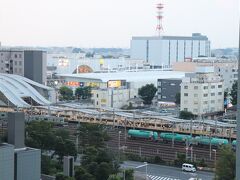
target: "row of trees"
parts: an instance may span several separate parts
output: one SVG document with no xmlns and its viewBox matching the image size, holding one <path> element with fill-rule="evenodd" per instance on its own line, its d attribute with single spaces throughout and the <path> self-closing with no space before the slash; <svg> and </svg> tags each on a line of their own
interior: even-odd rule
<svg viewBox="0 0 240 180">
<path fill-rule="evenodd" d="M 87 99 L 91 98 L 91 88 L 90 86 L 80 87 L 76 88 L 75 93 L 74 93 L 72 89 L 65 86 L 64 86 L 59 89 L 60 96 L 59 99 L 62 100 L 68 100 L 79 99 L 77 100 L 83 99 Z"/>
<path fill-rule="evenodd" d="M 42 173 L 49 175 L 56 175 L 56 180 L 120 180 L 121 178 L 119 175 L 120 172 L 119 167 L 119 161 L 116 159 L 114 154 L 105 147 L 105 142 L 109 140 L 109 136 L 108 136 L 104 126 L 86 123 L 81 124 L 77 131 L 76 135 L 80 136 L 80 145 L 82 149 L 83 154 L 81 158 L 81 165 L 75 168 L 75 177 L 71 178 L 67 177 L 62 174 L 63 162 L 63 157 L 68 155 L 76 157 L 77 153 L 75 145 L 71 139 L 68 131 L 61 129 L 54 128 L 54 124 L 49 122 L 43 121 L 33 121 L 28 123 L 26 127 L 26 145 L 30 147 L 41 149 L 42 155 L 41 161 Z M 133 170 L 127 170 L 125 174 L 126 180 L 133 180 Z"/>
</svg>

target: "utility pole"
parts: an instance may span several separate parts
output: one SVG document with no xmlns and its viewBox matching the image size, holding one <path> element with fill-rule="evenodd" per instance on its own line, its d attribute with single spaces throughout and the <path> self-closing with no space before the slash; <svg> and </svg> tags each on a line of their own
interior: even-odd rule
<svg viewBox="0 0 240 180">
<path fill-rule="evenodd" d="M 174 140 L 175 136 L 174 131 L 174 122 L 172 125 L 172 147 L 174 147 Z"/>
<path fill-rule="evenodd" d="M 237 146 L 236 150 L 237 148 L 236 155 L 236 178 L 237 180 L 240 179 L 240 19 L 239 21 L 239 42 L 238 59 L 238 83 L 237 100 L 237 129 L 236 127 L 237 131 L 237 141 L 236 148 Z"/>
</svg>

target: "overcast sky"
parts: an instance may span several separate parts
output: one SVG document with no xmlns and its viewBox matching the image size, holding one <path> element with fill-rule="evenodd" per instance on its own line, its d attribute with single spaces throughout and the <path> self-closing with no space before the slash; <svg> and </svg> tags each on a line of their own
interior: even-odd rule
<svg viewBox="0 0 240 180">
<path fill-rule="evenodd" d="M 3 45 L 46 46 L 68 46 L 91 47 L 130 47 L 130 40 L 132 36 L 149 36 L 156 35 L 156 11 L 155 4 L 160 1 L 153 0 L 0 0 L 0 40 Z M 179 35 L 190 36 L 192 32 L 199 32 L 208 36 L 212 43 L 213 48 L 238 47 L 238 33 L 239 13 L 240 7 L 238 0 L 163 0 L 165 5 L 163 25 L 164 27 L 164 35 Z"/>
</svg>

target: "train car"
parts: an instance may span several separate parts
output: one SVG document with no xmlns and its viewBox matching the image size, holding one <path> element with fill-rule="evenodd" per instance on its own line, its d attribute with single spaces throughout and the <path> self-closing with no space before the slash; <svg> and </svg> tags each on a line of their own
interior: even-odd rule
<svg viewBox="0 0 240 180">
<path fill-rule="evenodd" d="M 218 146 L 230 144 L 228 143 L 230 142 L 226 139 L 220 138 L 210 138 L 207 136 L 196 136 L 194 139 L 195 143 L 198 145 L 208 145 L 212 144 L 210 145 L 215 146 L 217 147 Z"/>
<path fill-rule="evenodd" d="M 148 139 L 149 139 L 157 141 L 158 139 L 158 133 L 153 131 L 139 130 L 131 129 L 129 130 L 128 131 L 128 137 L 132 138 L 131 137 L 137 138 Z"/>
<path fill-rule="evenodd" d="M 160 133 L 160 138 L 163 139 L 164 142 L 172 141 L 173 138 L 175 140 L 173 141 L 179 142 L 183 142 L 183 143 L 187 141 L 191 141 L 192 137 L 189 135 L 180 134 L 174 133 Z"/>
<path fill-rule="evenodd" d="M 236 148 L 237 142 L 238 141 L 234 140 L 232 142 L 232 148 L 235 152 Z"/>
</svg>

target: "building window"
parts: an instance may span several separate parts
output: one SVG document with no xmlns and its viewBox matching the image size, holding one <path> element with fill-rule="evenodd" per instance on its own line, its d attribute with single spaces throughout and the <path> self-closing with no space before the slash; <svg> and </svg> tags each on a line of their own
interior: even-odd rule
<svg viewBox="0 0 240 180">
<path fill-rule="evenodd" d="M 169 84 L 172 86 L 173 86 L 177 85 L 174 83 Z"/>
<path fill-rule="evenodd" d="M 221 103 L 223 101 L 220 99 L 218 99 L 218 103 Z"/>
<path fill-rule="evenodd" d="M 211 93 L 211 96 L 215 96 L 215 93 Z"/>
<path fill-rule="evenodd" d="M 198 97 L 198 94 L 194 94 L 194 97 Z"/>
<path fill-rule="evenodd" d="M 22 54 L 19 54 L 19 58 L 22 58 Z"/>
<path fill-rule="evenodd" d="M 188 108 L 184 108 L 184 111 L 188 111 Z"/>
<path fill-rule="evenodd" d="M 17 73 L 17 68 L 14 68 L 14 72 Z"/>
<path fill-rule="evenodd" d="M 208 89 L 208 86 L 204 86 L 204 89 Z"/>
<path fill-rule="evenodd" d="M 188 96 L 188 93 L 184 93 L 184 96 Z"/>
<path fill-rule="evenodd" d="M 184 100 L 184 104 L 187 104 L 189 102 L 186 100 Z"/>
<path fill-rule="evenodd" d="M 215 85 L 213 85 L 212 84 L 211 89 L 215 89 Z"/>
<path fill-rule="evenodd" d="M 188 86 L 184 86 L 184 89 L 188 89 Z"/>
<path fill-rule="evenodd" d="M 194 86 L 194 90 L 197 90 L 198 88 L 198 86 Z"/>
<path fill-rule="evenodd" d="M 14 57 L 17 58 L 17 54 L 15 54 Z"/>
<path fill-rule="evenodd" d="M 222 92 L 218 92 L 218 95 L 222 95 Z"/>
<path fill-rule="evenodd" d="M 214 106 L 213 108 L 212 106 L 211 111 L 214 112 L 215 110 Z"/>
<path fill-rule="evenodd" d="M 218 85 L 218 88 L 222 88 L 222 85 Z"/>
<path fill-rule="evenodd" d="M 96 104 L 98 105 L 98 100 Z"/>
<path fill-rule="evenodd" d="M 17 66 L 17 61 L 16 62 L 15 60 L 14 65 Z"/>
<path fill-rule="evenodd" d="M 214 104 L 215 102 L 215 100 L 211 100 L 211 103 Z"/>
<path fill-rule="evenodd" d="M 166 99 L 166 96 L 162 96 L 162 99 Z"/>
<path fill-rule="evenodd" d="M 98 99 L 98 94 L 96 95 L 97 97 Z"/>
<path fill-rule="evenodd" d="M 22 61 L 19 61 L 19 65 L 21 66 L 22 65 Z"/>
<path fill-rule="evenodd" d="M 208 94 L 204 94 L 203 97 L 208 97 Z"/>
<path fill-rule="evenodd" d="M 208 101 L 204 101 L 203 104 L 208 104 Z"/>
<path fill-rule="evenodd" d="M 197 113 L 198 111 L 198 109 L 194 109 L 194 112 Z"/>
<path fill-rule="evenodd" d="M 198 101 L 194 101 L 194 105 L 197 105 L 198 103 Z"/>
<path fill-rule="evenodd" d="M 19 68 L 19 73 L 22 73 L 22 68 Z"/>
</svg>

